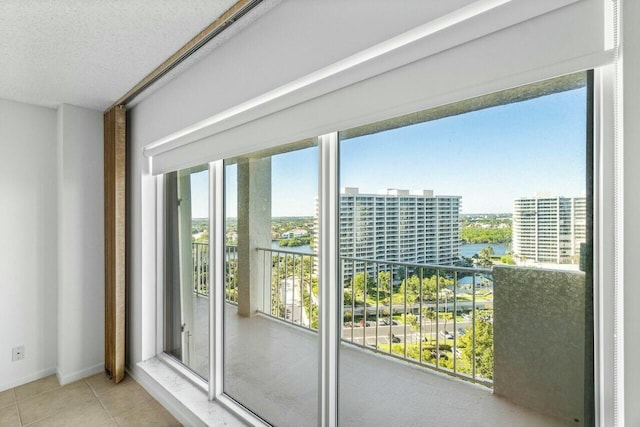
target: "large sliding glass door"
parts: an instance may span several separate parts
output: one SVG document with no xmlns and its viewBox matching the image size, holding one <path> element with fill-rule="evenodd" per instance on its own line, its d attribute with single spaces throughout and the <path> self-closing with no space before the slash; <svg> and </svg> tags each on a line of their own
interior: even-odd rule
<svg viewBox="0 0 640 427">
<path fill-rule="evenodd" d="M 554 416 L 574 425 L 587 425 L 594 408 L 589 405 L 593 371 L 592 280 L 592 171 L 588 74 L 579 73 L 340 132 L 340 248 L 342 301 L 339 392 L 339 424 L 343 426 L 370 425 L 439 425 L 451 419 L 451 413 L 484 395 L 477 388 L 433 374 L 433 370 L 484 386 L 507 401 L 536 410 L 536 416 L 518 418 L 500 412 L 507 408 L 500 399 L 487 400 L 477 425 L 555 425 Z M 379 398 L 386 404 L 369 404 Z M 465 418 L 463 425 L 477 423 Z M 406 362 L 415 369 L 394 362 Z"/>
<path fill-rule="evenodd" d="M 164 178 L 165 258 L 165 352 L 177 359 L 204 379 L 209 379 L 209 295 L 210 291 L 209 262 L 209 177 L 208 164 L 167 174 Z"/>
<path fill-rule="evenodd" d="M 315 215 L 318 192 L 318 152 L 315 141 L 306 141 L 274 152 L 253 154 L 225 161 L 225 277 L 224 354 L 224 393 L 271 424 L 281 426 L 317 426 L 318 378 L 318 300 L 316 219 Z"/>
<path fill-rule="evenodd" d="M 593 414 L 593 186 L 592 91 L 590 74 L 586 71 L 291 144 L 165 175 L 165 350 L 204 378 L 215 372 L 211 395 L 232 401 L 265 422 L 275 426 L 356 425 L 589 425 Z M 215 222 L 215 250 L 210 248 L 210 229 Z M 215 172 L 216 189 L 208 188 L 210 170 Z M 209 355 L 210 339 L 217 347 L 215 357 Z M 210 208 L 210 200 L 219 200 L 216 209 Z"/>
</svg>

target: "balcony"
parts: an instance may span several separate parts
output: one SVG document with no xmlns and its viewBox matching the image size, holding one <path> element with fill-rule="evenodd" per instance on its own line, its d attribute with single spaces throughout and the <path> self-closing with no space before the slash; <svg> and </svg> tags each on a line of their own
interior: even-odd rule
<svg viewBox="0 0 640 427">
<path fill-rule="evenodd" d="M 348 373 L 340 383 L 340 424 L 345 426 L 358 425 L 382 425 L 397 426 L 426 425 L 487 426 L 510 425 L 538 427 L 545 426 L 569 426 L 577 424 L 540 414 L 493 395 L 490 389 L 473 386 L 446 376 L 438 375 L 397 360 L 382 357 L 344 342 L 340 348 L 341 372 Z M 286 408 L 287 424 L 279 421 L 278 425 L 298 427 L 305 424 L 299 420 L 314 420 L 317 412 L 316 403 L 318 337 L 312 331 L 286 324 L 261 314 L 249 318 L 237 316 L 235 305 L 228 304 L 225 319 L 228 324 L 226 341 L 232 354 L 244 356 L 230 359 L 225 380 L 235 392 L 234 398 L 241 401 L 250 398 L 253 403 L 252 410 L 268 420 L 279 420 L 283 419 L 282 408 Z M 274 344 L 291 351 L 277 353 L 277 357 L 269 358 L 269 352 L 255 352 L 256 348 L 270 348 Z M 256 371 L 255 366 L 263 367 Z M 199 309 L 207 310 L 205 305 Z"/>
<path fill-rule="evenodd" d="M 582 273 L 500 267 L 481 269 L 388 262 L 342 257 L 343 324 L 340 351 L 340 420 L 342 425 L 426 425 L 489 425 L 556 426 L 582 425 L 582 377 L 584 362 L 584 322 L 584 277 Z M 265 268 L 264 301 L 261 312 L 251 317 L 238 316 L 236 307 L 237 293 L 234 268 L 227 269 L 226 344 L 233 357 L 226 367 L 226 381 L 238 401 L 252 401 L 251 410 L 280 425 L 300 425 L 300 419 L 315 420 L 318 349 L 316 255 L 264 248 L 259 250 Z M 207 300 L 199 296 L 195 309 L 207 313 Z M 275 343 L 281 350 L 275 354 L 255 350 L 272 348 Z M 235 259 L 235 248 L 227 247 L 227 260 Z M 290 424 L 283 423 L 281 411 L 285 406 Z"/>
</svg>

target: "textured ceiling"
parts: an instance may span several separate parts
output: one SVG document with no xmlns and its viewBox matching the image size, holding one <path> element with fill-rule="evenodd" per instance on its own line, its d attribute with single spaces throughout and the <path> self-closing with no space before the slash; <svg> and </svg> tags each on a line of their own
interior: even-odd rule
<svg viewBox="0 0 640 427">
<path fill-rule="evenodd" d="M 0 98 L 53 107 L 65 103 L 101 110 L 109 106 L 145 76 L 234 4 L 234 0 L 0 0 Z"/>
</svg>

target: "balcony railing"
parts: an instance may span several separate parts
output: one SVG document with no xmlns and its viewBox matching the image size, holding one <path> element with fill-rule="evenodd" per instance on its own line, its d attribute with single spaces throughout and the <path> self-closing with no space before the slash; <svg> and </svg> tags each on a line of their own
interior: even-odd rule
<svg viewBox="0 0 640 427">
<path fill-rule="evenodd" d="M 318 324 L 318 284 L 316 272 L 317 262 L 317 255 L 312 253 L 305 253 L 296 251 L 264 248 L 257 249 L 262 255 L 262 262 L 264 278 L 265 299 L 263 306 L 263 312 L 268 315 L 311 330 L 317 330 Z"/>
<path fill-rule="evenodd" d="M 376 260 L 352 257 L 340 257 L 341 289 L 342 344 L 363 349 L 451 375 L 492 388 L 497 395 L 547 414 L 572 419 L 581 417 L 585 324 L 585 274 L 577 271 L 559 271 L 496 265 L 488 269 Z M 315 254 L 281 249 L 259 248 L 257 266 L 263 280 L 250 285 L 264 296 L 259 309 L 266 315 L 311 331 L 318 329 L 318 299 L 317 258 Z M 237 248 L 229 245 L 226 250 L 226 302 L 237 303 Z M 195 292 L 208 296 L 206 283 L 208 252 L 205 246 L 194 246 L 194 264 L 197 277 L 194 281 Z M 550 390 L 545 379 L 553 378 L 558 389 Z M 563 396 L 578 396 L 570 401 Z"/>
<path fill-rule="evenodd" d="M 342 340 L 357 346 L 489 386 L 492 384 L 492 328 L 493 314 L 492 271 L 487 269 L 381 261 L 347 257 L 341 257 L 341 264 L 343 291 L 343 326 Z"/>
<path fill-rule="evenodd" d="M 348 257 L 341 257 L 343 342 L 489 386 L 492 382 L 493 310 L 492 271 L 487 269 L 407 263 Z M 264 286 L 263 313 L 295 325 L 315 331 L 318 326 L 318 301 L 317 254 L 260 247 Z M 209 296 L 209 249 L 207 243 L 193 243 L 194 291 L 198 296 Z M 237 247 L 226 245 L 225 250 L 225 293 L 227 302 L 237 304 Z"/>
<path fill-rule="evenodd" d="M 237 284 L 238 276 L 237 272 L 238 266 L 238 250 L 236 245 L 225 245 L 224 253 L 225 257 L 225 299 L 227 303 L 238 304 L 238 288 Z"/>
<path fill-rule="evenodd" d="M 492 386 L 492 329 L 493 313 L 492 274 L 490 269 L 469 268 L 381 261 L 359 258 L 341 257 L 343 317 L 342 338 L 343 342 L 460 377 L 470 381 Z M 285 250 L 261 248 L 265 282 L 264 314 L 313 330 L 317 330 L 317 306 L 318 284 L 315 273 L 317 255 Z M 482 335 L 478 339 L 478 329 L 482 329 Z"/>
<path fill-rule="evenodd" d="M 194 292 L 196 295 L 208 297 L 209 293 L 209 247 L 208 243 L 192 242 L 192 259 L 194 270 L 193 282 L 194 284 Z M 237 246 L 227 245 L 225 248 L 225 289 L 226 301 L 232 303 L 237 303 Z"/>
<path fill-rule="evenodd" d="M 208 243 L 192 242 L 192 256 L 194 272 L 194 291 L 197 295 L 204 296 L 208 296 L 209 292 L 209 247 Z"/>
</svg>

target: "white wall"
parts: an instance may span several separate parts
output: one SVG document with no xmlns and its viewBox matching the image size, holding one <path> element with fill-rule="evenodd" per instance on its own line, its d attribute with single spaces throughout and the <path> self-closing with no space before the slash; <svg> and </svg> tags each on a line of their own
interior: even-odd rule
<svg viewBox="0 0 640 427">
<path fill-rule="evenodd" d="M 66 383 L 104 369 L 103 165 L 102 116 L 101 112 L 65 105 L 55 110 L 0 99 L 0 391 L 49 375 L 57 373 L 60 381 Z M 25 345 L 25 359 L 11 362 L 12 347 Z"/>
<path fill-rule="evenodd" d="M 0 99 L 0 390 L 26 382 L 55 372 L 57 352 L 57 260 L 56 137 L 56 110 L 7 101 Z M 11 348 L 19 345 L 25 345 L 25 359 L 15 362 L 11 361 Z"/>
<path fill-rule="evenodd" d="M 71 382 L 104 369 L 104 250 L 103 167 L 103 120 L 101 112 L 64 104 L 58 108 L 58 237 L 58 362 L 57 373 L 61 384 Z"/>
</svg>

